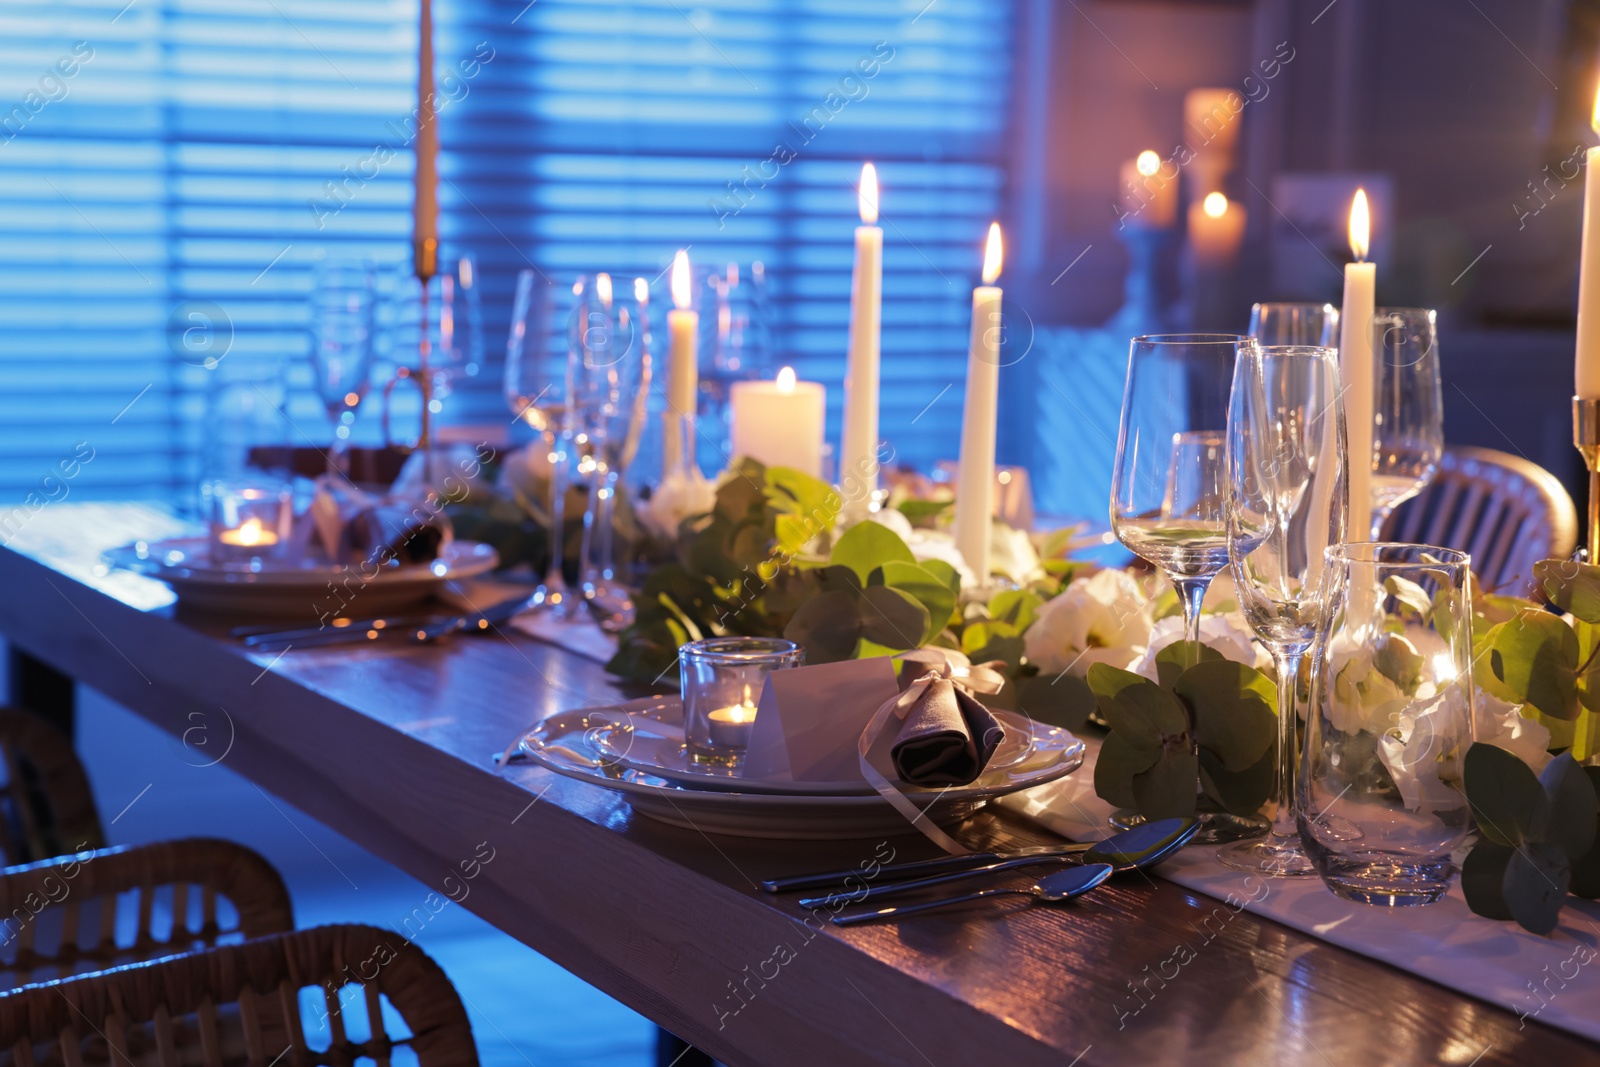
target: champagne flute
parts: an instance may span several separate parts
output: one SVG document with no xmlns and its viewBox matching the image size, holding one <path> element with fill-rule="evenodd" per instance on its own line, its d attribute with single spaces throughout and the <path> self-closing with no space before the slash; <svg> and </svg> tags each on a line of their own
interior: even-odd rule
<svg viewBox="0 0 1600 1067">
<path fill-rule="evenodd" d="M 1123 545 L 1161 570 L 1174 585 L 1183 608 L 1186 641 L 1198 642 L 1201 605 L 1212 579 L 1228 563 L 1228 539 L 1223 496 L 1220 489 L 1221 450 L 1216 447 L 1227 427 L 1229 392 L 1238 355 L 1255 347 L 1249 337 L 1223 334 L 1174 334 L 1133 337 L 1119 430 L 1110 511 L 1112 530 Z"/>
<path fill-rule="evenodd" d="M 1274 656 L 1278 685 L 1278 736 L 1273 820 L 1265 838 L 1234 843 L 1219 850 L 1218 859 L 1232 867 L 1283 875 L 1309 875 L 1315 869 L 1301 847 L 1293 809 L 1297 694 L 1301 662 L 1324 624 L 1325 550 L 1343 541 L 1346 509 L 1345 446 L 1336 349 L 1317 346 L 1268 346 L 1240 355 L 1230 402 L 1227 442 L 1228 478 L 1228 548 L 1237 599 L 1256 636 Z"/>
<path fill-rule="evenodd" d="M 1327 303 L 1263 302 L 1252 305 L 1249 333 L 1261 345 L 1289 345 L 1337 347 L 1340 309 Z"/>
<path fill-rule="evenodd" d="M 1435 476 L 1443 453 L 1442 398 L 1437 345 L 1436 312 L 1430 309 L 1406 308 L 1378 308 L 1374 317 L 1373 347 L 1375 370 L 1372 495 L 1374 540 L 1380 540 L 1383 525 L 1397 505 L 1417 494 Z"/>
<path fill-rule="evenodd" d="M 376 348 L 377 281 L 375 264 L 366 260 L 331 259 L 323 256 L 315 263 L 311 305 L 311 357 L 317 394 L 334 426 L 334 440 L 327 460 L 329 474 L 344 472 L 355 413 L 371 386 L 371 370 Z"/>
</svg>

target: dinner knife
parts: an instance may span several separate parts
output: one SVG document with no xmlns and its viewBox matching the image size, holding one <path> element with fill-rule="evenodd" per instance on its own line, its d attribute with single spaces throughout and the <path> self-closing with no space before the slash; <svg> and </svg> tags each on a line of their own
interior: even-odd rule
<svg viewBox="0 0 1600 1067">
<path fill-rule="evenodd" d="M 276 651 L 293 647 L 317 647 L 335 644 L 401 640 L 416 643 L 425 643 L 454 632 L 471 632 L 491 629 L 535 605 L 535 596 L 508 600 L 483 610 L 455 616 L 404 617 L 355 621 L 345 626 L 282 630 L 271 633 L 247 635 L 242 642 L 255 651 Z"/>
<path fill-rule="evenodd" d="M 1066 856 L 1088 851 L 1093 842 L 1014 850 L 1004 853 L 984 852 L 880 866 L 874 871 L 855 868 L 767 880 L 761 882 L 761 888 L 771 894 L 835 887 L 849 888 L 851 878 L 865 883 L 883 878 L 891 880 L 920 877 L 967 870 L 1023 856 L 1042 857 L 1058 855 Z"/>
</svg>

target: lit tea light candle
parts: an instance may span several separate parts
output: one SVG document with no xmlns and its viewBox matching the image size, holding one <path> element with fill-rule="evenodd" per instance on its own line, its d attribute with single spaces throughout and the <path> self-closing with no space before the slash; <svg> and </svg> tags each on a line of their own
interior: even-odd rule
<svg viewBox="0 0 1600 1067">
<path fill-rule="evenodd" d="M 277 545 L 279 538 L 276 533 L 266 529 L 258 518 L 252 517 L 235 529 L 221 531 L 218 536 L 220 541 L 224 544 L 243 547 L 263 547 Z"/>
<path fill-rule="evenodd" d="M 748 748 L 758 708 L 751 701 L 750 687 L 746 686 L 741 704 L 710 711 L 708 717 L 710 741 L 715 745 L 731 749 L 742 750 Z"/>
<path fill-rule="evenodd" d="M 750 457 L 766 465 L 793 468 L 818 478 L 822 473 L 826 391 L 822 383 L 798 381 L 792 368 L 784 367 L 773 382 L 751 381 L 734 383 L 730 392 L 731 416 L 731 450 L 734 457 Z"/>
</svg>

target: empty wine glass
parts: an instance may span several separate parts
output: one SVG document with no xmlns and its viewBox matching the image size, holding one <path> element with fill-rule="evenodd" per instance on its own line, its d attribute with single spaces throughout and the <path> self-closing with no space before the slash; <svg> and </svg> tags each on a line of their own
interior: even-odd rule
<svg viewBox="0 0 1600 1067">
<path fill-rule="evenodd" d="M 1339 309 L 1328 303 L 1264 302 L 1252 305 L 1249 334 L 1262 345 L 1285 345 L 1337 347 L 1339 331 Z"/>
<path fill-rule="evenodd" d="M 1436 311 L 1416 308 L 1378 308 L 1374 317 L 1373 348 L 1376 379 L 1374 385 L 1373 470 L 1371 486 L 1374 540 L 1380 538 L 1382 526 L 1397 505 L 1417 494 L 1436 474 L 1444 447 L 1442 398 L 1437 345 Z"/>
<path fill-rule="evenodd" d="M 1211 580 L 1228 562 L 1228 537 L 1219 478 L 1222 454 L 1217 446 L 1227 428 L 1229 392 L 1238 355 L 1255 347 L 1251 338 L 1222 334 L 1143 335 L 1132 340 L 1117 446 L 1110 514 L 1113 531 L 1124 546 L 1160 569 L 1173 583 L 1183 607 L 1186 640 L 1198 642 L 1201 605 Z"/>
<path fill-rule="evenodd" d="M 1283 875 L 1309 874 L 1315 869 L 1300 847 L 1292 804 L 1300 663 L 1318 635 L 1326 593 L 1324 551 L 1343 539 L 1346 509 L 1345 446 L 1336 349 L 1312 346 L 1266 346 L 1240 355 L 1233 384 L 1227 439 L 1228 475 L 1228 545 L 1236 598 L 1255 635 L 1273 655 L 1278 683 L 1278 730 L 1275 805 L 1271 828 L 1264 838 L 1225 846 L 1217 857 L 1228 866 Z"/>
<path fill-rule="evenodd" d="M 329 473 L 343 471 L 356 411 L 369 390 L 376 343 L 377 278 L 375 265 L 369 261 L 322 257 L 315 262 L 310 315 L 311 329 L 310 352 L 317 394 L 334 426 L 334 439 L 328 459 Z"/>
<path fill-rule="evenodd" d="M 576 603 L 563 574 L 565 510 L 570 460 L 575 443 L 569 400 L 573 379 L 570 354 L 562 352 L 563 340 L 556 337 L 552 325 L 556 288 L 535 271 L 527 268 L 518 274 L 505 366 L 504 396 L 514 416 L 540 435 L 535 457 L 548 462 L 547 472 L 542 462 L 532 465 L 546 479 L 546 517 L 549 523 L 548 562 L 536 595 L 537 604 L 559 619 L 576 615 Z"/>
</svg>

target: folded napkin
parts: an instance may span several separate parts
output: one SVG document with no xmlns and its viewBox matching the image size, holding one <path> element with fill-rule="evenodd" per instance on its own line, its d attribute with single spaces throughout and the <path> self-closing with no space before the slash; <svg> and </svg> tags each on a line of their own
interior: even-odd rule
<svg viewBox="0 0 1600 1067">
<path fill-rule="evenodd" d="M 898 776 L 905 783 L 920 786 L 965 785 L 977 780 L 1004 738 L 1004 728 L 972 692 L 997 692 L 1004 679 L 989 665 L 972 665 L 962 653 L 937 649 L 924 649 L 909 653 L 903 658 L 900 677 L 903 690 L 894 711 L 903 721 L 890 755 Z"/>
</svg>

